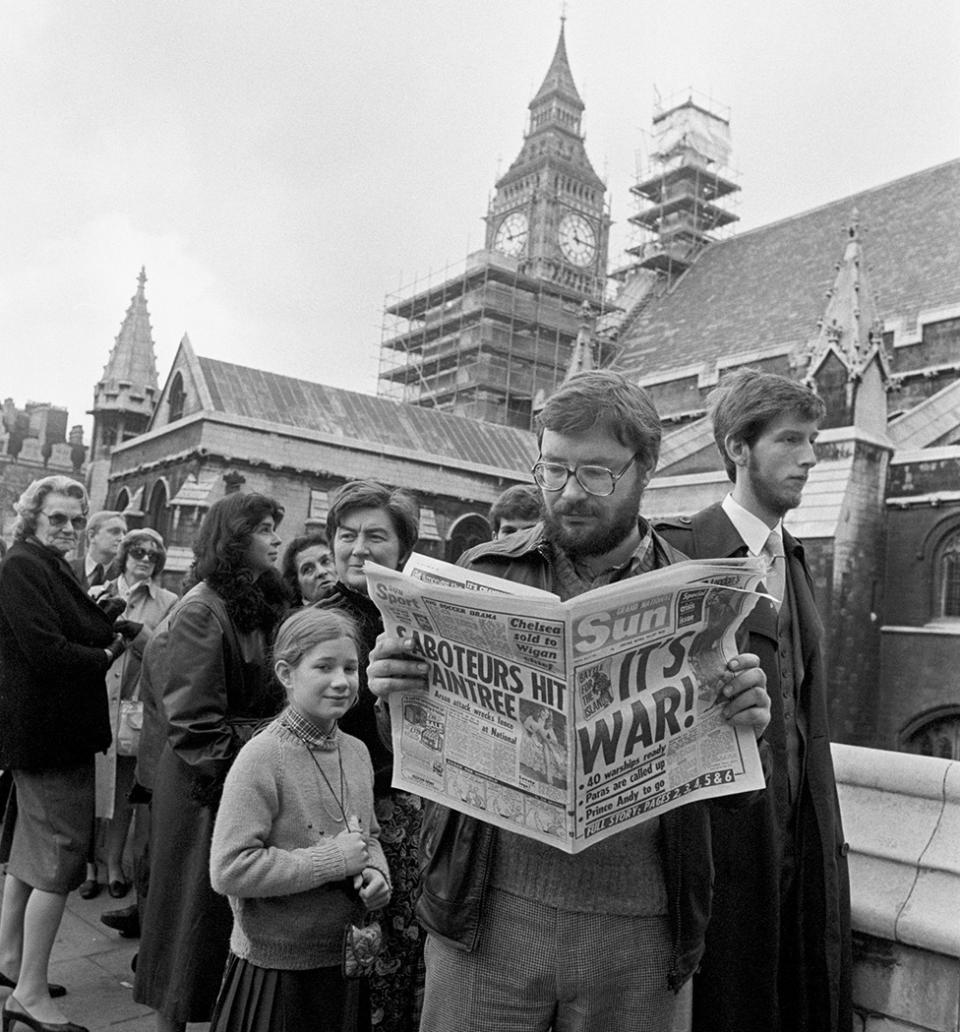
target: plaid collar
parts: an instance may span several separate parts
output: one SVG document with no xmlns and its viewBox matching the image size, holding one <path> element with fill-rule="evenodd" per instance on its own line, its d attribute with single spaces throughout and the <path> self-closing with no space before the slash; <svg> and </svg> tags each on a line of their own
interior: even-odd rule
<svg viewBox="0 0 960 1032">
<path fill-rule="evenodd" d="M 556 577 L 556 586 L 561 599 L 566 600 L 600 586 L 648 572 L 655 567 L 655 553 L 652 527 L 642 518 L 639 523 L 641 537 L 635 550 L 624 564 L 606 569 L 592 577 L 584 566 L 575 562 L 560 548 L 551 542 L 554 569 Z"/>
<path fill-rule="evenodd" d="M 321 729 L 314 723 L 297 711 L 290 705 L 280 715 L 280 722 L 297 737 L 301 739 L 309 748 L 327 751 L 332 751 L 338 748 L 339 729 L 336 724 L 329 734 Z"/>
</svg>

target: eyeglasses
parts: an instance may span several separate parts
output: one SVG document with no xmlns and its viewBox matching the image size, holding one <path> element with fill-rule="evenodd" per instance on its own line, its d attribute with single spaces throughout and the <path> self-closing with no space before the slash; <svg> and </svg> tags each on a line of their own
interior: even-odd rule
<svg viewBox="0 0 960 1032">
<path fill-rule="evenodd" d="M 580 486 L 588 494 L 600 497 L 613 495 L 617 483 L 625 474 L 638 457 L 635 453 L 618 474 L 604 466 L 588 465 L 569 467 L 561 463 L 539 461 L 533 466 L 531 471 L 535 481 L 545 491 L 558 492 L 563 490 L 572 475 Z"/>
<path fill-rule="evenodd" d="M 81 531 L 87 526 L 87 519 L 83 516 L 68 517 L 65 513 L 59 512 L 48 513 L 41 510 L 40 515 L 45 516 L 51 528 L 61 529 L 70 524 L 74 530 Z"/>
<path fill-rule="evenodd" d="M 159 560 L 161 553 L 154 550 L 139 546 L 133 546 L 128 551 L 128 555 L 139 561 L 147 560 L 154 563 Z"/>
</svg>

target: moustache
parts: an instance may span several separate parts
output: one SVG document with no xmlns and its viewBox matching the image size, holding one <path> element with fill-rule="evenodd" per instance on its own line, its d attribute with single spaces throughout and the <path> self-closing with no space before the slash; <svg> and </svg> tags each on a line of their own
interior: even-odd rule
<svg viewBox="0 0 960 1032">
<path fill-rule="evenodd" d="M 558 501 L 553 507 L 553 516 L 588 517 L 598 516 L 598 507 L 585 499 L 577 502 L 570 502 Z"/>
</svg>

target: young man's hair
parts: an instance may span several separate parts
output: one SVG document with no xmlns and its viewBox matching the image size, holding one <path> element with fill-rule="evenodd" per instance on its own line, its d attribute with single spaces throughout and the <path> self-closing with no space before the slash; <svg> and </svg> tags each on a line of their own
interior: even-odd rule
<svg viewBox="0 0 960 1032">
<path fill-rule="evenodd" d="M 736 465 L 727 454 L 726 441 L 731 438 L 752 446 L 776 418 L 787 413 L 803 420 L 818 421 L 825 415 L 825 406 L 821 398 L 803 384 L 782 375 L 762 372 L 751 368 L 743 368 L 727 375 L 707 398 L 708 412 L 713 428 L 714 438 L 730 482 L 736 481 Z"/>
<path fill-rule="evenodd" d="M 488 519 L 494 536 L 497 534 L 503 521 L 537 522 L 540 518 L 541 496 L 539 490 L 532 485 L 514 485 L 502 492 L 490 508 Z"/>
<path fill-rule="evenodd" d="M 126 517 L 122 512 L 111 510 L 102 510 L 94 513 L 90 516 L 87 523 L 86 532 L 88 540 L 92 539 L 106 523 L 115 518 L 119 518 L 126 526 Z"/>
<path fill-rule="evenodd" d="M 659 416 L 647 392 L 618 373 L 605 370 L 595 370 L 577 374 L 561 385 L 548 400 L 537 418 L 539 445 L 545 429 L 561 434 L 582 434 L 595 429 L 602 431 L 632 450 L 638 457 L 640 468 L 651 473 L 658 461 L 662 431 Z"/>
</svg>

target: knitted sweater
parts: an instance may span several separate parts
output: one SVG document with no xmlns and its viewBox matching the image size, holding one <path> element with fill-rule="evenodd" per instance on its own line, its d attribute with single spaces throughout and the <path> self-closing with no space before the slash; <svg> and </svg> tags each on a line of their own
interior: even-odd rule
<svg viewBox="0 0 960 1032">
<path fill-rule="evenodd" d="M 264 968 L 302 970 L 339 964 L 345 924 L 358 919 L 364 910 L 346 875 L 344 855 L 334 837 L 345 829 L 339 804 L 315 765 L 316 761 L 339 796 L 342 764 L 343 808 L 348 817 L 358 816 L 362 829 L 370 835 L 370 865 L 387 875 L 387 865 L 378 839 L 379 829 L 373 810 L 373 773 L 367 749 L 359 740 L 337 730 L 329 745 L 308 744 L 295 733 L 288 715 L 283 714 L 241 749 L 227 777 L 213 835 L 210 866 L 212 888 L 228 896 L 234 917 L 230 948 L 238 956 Z"/>
</svg>

